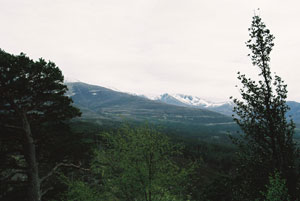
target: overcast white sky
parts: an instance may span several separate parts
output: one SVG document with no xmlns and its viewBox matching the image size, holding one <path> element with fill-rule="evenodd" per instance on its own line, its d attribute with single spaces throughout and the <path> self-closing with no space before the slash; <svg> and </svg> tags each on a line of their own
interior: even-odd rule
<svg viewBox="0 0 300 201">
<path fill-rule="evenodd" d="M 248 35 L 247 29 L 250 25 L 255 8 L 260 8 L 262 17 L 267 26 L 276 37 L 274 50 L 271 55 L 271 69 L 283 78 L 288 85 L 289 94 L 288 99 L 300 101 L 300 11 L 300 0 L 146 0 L 0 0 L 0 48 L 10 53 L 17 54 L 23 52 L 34 59 L 42 57 L 56 63 L 67 77 L 75 78 L 81 81 L 117 89 L 121 91 L 143 94 L 181 93 L 219 100 L 227 100 L 230 95 L 238 95 L 236 73 L 240 71 L 250 76 L 255 76 L 257 72 L 247 56 L 248 50 L 245 45 Z"/>
</svg>

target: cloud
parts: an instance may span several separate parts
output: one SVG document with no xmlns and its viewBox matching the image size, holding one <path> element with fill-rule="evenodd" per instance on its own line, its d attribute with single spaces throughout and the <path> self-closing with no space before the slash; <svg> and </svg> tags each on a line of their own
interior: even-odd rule
<svg viewBox="0 0 300 201">
<path fill-rule="evenodd" d="M 46 1 L 32 0 L 23 1 L 13 0 L 3 0 L 0 7 L 1 38 L 0 47 L 9 52 L 17 54 L 23 51 L 33 58 L 43 57 L 52 60 L 57 63 L 67 77 L 75 77 L 82 81 L 105 86 L 113 86 L 127 92 L 147 93 L 176 92 L 227 99 L 228 96 L 237 94 L 235 87 L 237 70 L 243 72 L 250 76 L 255 76 L 255 71 L 246 55 L 248 51 L 244 44 L 248 37 L 247 29 L 250 25 L 251 19 L 256 8 L 260 8 L 262 17 L 271 31 L 276 36 L 274 52 L 272 56 L 271 68 L 287 81 L 289 90 L 289 99 L 300 100 L 300 96 L 297 90 L 299 85 L 297 75 L 300 75 L 298 55 L 300 44 L 300 26 L 298 22 L 300 15 L 297 9 L 300 5 L 296 0 L 279 1 L 257 0 L 250 1 L 230 0 L 219 1 L 215 0 L 166 0 L 162 1 L 156 0 L 85 0 Z"/>
</svg>

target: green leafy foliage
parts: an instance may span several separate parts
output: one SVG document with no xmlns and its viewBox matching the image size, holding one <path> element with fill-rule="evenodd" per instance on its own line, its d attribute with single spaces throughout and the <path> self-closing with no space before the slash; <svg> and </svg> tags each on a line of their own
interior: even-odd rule
<svg viewBox="0 0 300 201">
<path fill-rule="evenodd" d="M 97 191 L 95 188 L 93 188 L 84 182 L 80 181 L 76 181 L 70 182 L 69 180 L 68 185 L 68 190 L 64 197 L 67 197 L 63 200 L 66 201 L 99 201 L 99 199 L 101 196 Z"/>
<path fill-rule="evenodd" d="M 286 184 L 286 180 L 282 178 L 280 173 L 277 171 L 275 171 L 274 175 L 269 176 L 269 184 L 265 187 L 267 188 L 265 193 L 261 193 L 265 196 L 265 201 L 290 201 L 290 197 L 288 193 L 288 190 Z"/>
<path fill-rule="evenodd" d="M 195 163 L 191 164 L 189 160 L 185 159 L 182 155 L 182 146 L 170 141 L 167 136 L 158 132 L 153 128 L 148 126 L 140 127 L 132 127 L 128 126 L 124 126 L 115 133 L 104 133 L 97 137 L 100 143 L 95 153 L 95 158 L 92 164 L 92 176 L 86 175 L 81 183 L 84 187 L 77 185 L 79 181 L 71 182 L 67 182 L 69 186 L 69 191 L 65 194 L 66 200 L 73 199 L 75 194 L 80 193 L 79 197 L 84 197 L 85 192 L 96 190 L 98 200 L 175 200 L 186 200 L 191 196 L 187 188 L 189 182 L 188 175 L 193 175 L 196 166 Z M 87 187 L 90 190 L 83 190 Z M 182 168 L 184 166 L 188 168 Z"/>
<path fill-rule="evenodd" d="M 162 200 L 173 197 L 172 199 L 182 199 L 184 194 L 184 186 L 182 185 L 188 173 L 187 169 L 180 168 L 175 162 L 176 158 L 181 154 L 181 146 L 170 143 L 167 136 L 161 134 L 148 126 L 132 129 L 126 126 L 115 134 L 103 134 L 102 136 L 105 142 L 100 149 L 96 151 L 96 157 L 93 166 L 94 171 L 100 175 L 108 198 L 113 198 L 123 200 Z"/>
</svg>

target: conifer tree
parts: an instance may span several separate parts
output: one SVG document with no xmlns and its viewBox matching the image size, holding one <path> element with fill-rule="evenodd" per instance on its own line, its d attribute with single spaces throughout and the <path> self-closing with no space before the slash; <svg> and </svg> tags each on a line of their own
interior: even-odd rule
<svg viewBox="0 0 300 201">
<path fill-rule="evenodd" d="M 279 76 L 271 73 L 270 66 L 270 54 L 274 45 L 274 37 L 258 15 L 254 15 L 249 32 L 250 39 L 245 43 L 251 52 L 248 56 L 251 58 L 253 65 L 259 69 L 259 80 L 255 81 L 238 72 L 238 78 L 242 84 L 240 91 L 242 100 L 235 98 L 233 100 L 235 104 L 234 111 L 237 115 L 233 115 L 234 119 L 243 131 L 242 138 L 234 140 L 240 148 L 240 165 L 238 169 L 238 173 L 240 180 L 241 193 L 245 195 L 243 199 L 253 200 L 257 198 L 268 182 L 268 176 L 276 171 L 280 172 L 284 180 L 286 180 L 289 192 L 293 198 L 295 193 L 296 179 L 296 173 L 295 160 L 298 155 L 298 151 L 293 140 L 294 130 L 295 126 L 292 120 L 286 119 L 286 114 L 289 109 L 286 103 L 287 93 L 287 86 Z"/>
<path fill-rule="evenodd" d="M 15 164 L 15 167 L 4 173 L 6 177 L 12 177 L 20 173 L 17 169 L 25 170 L 26 179 L 28 184 L 28 200 L 33 201 L 40 201 L 42 197 L 48 190 L 42 189 L 42 185 L 47 178 L 51 175 L 51 171 L 42 175 L 39 169 L 39 163 L 37 153 L 38 137 L 40 140 L 42 134 L 41 129 L 43 125 L 52 122 L 60 122 L 80 115 L 80 111 L 71 105 L 72 101 L 69 97 L 65 96 L 67 88 L 63 83 L 63 75 L 57 66 L 52 62 L 47 62 L 42 59 L 34 61 L 22 53 L 17 56 L 9 54 L 0 49 L 0 128 L 5 132 L 1 132 L 1 138 L 9 135 L 15 142 L 10 142 L 13 147 L 17 147 L 17 151 L 13 157 L 19 156 L 19 161 L 24 159 L 25 165 Z M 11 150 L 11 147 L 6 147 Z"/>
</svg>

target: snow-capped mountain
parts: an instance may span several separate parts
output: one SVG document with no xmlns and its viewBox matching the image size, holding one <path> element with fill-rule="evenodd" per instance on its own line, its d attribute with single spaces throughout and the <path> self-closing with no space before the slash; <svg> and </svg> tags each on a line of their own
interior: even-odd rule
<svg viewBox="0 0 300 201">
<path fill-rule="evenodd" d="M 166 93 L 159 96 L 153 97 L 147 97 L 150 99 L 162 102 L 169 104 L 180 106 L 191 107 L 206 109 L 220 113 L 225 115 L 230 116 L 234 113 L 233 112 L 234 103 L 230 101 L 221 102 L 217 102 L 209 101 L 199 97 L 195 96 L 180 94 L 170 94 Z M 290 107 L 290 111 L 287 112 L 287 117 L 291 115 L 293 119 L 296 123 L 300 123 L 300 103 L 293 101 L 287 101 L 287 105 Z"/>
<path fill-rule="evenodd" d="M 189 105 L 204 107 L 208 108 L 213 107 L 217 107 L 221 106 L 225 104 L 231 104 L 231 102 L 230 101 L 222 102 L 214 102 L 208 101 L 204 99 L 200 98 L 196 96 L 187 95 L 179 94 L 174 94 L 173 97 L 182 102 Z"/>
<path fill-rule="evenodd" d="M 166 93 L 159 96 L 153 97 L 149 97 L 149 99 L 150 99 L 162 102 L 169 104 L 180 106 L 203 108 L 217 112 L 227 115 L 231 116 L 232 114 L 233 104 L 231 101 L 221 102 L 212 102 L 196 96 L 180 94 L 170 94 Z"/>
<path fill-rule="evenodd" d="M 232 110 L 233 110 L 234 105 L 232 101 L 218 102 L 210 101 L 196 96 L 180 94 L 170 94 L 166 93 L 158 96 L 154 95 L 141 95 L 130 93 L 125 93 L 115 89 L 110 89 L 98 86 L 98 88 L 91 87 L 87 87 L 84 93 L 88 93 L 94 97 L 98 97 L 99 95 L 103 96 L 102 91 L 107 91 L 105 90 L 117 92 L 124 94 L 131 95 L 130 97 L 141 97 L 147 100 L 148 99 L 153 100 L 171 105 L 181 106 L 186 107 L 190 107 L 209 110 L 223 114 L 229 116 L 233 114 Z M 289 106 L 291 110 L 287 112 L 287 117 L 292 116 L 295 123 L 300 123 L 300 103 L 293 101 L 287 101 L 287 105 Z M 67 91 L 66 95 L 72 98 L 77 95 L 78 91 L 79 90 L 75 90 L 73 86 L 76 85 L 84 84 L 86 83 L 79 82 L 75 79 L 68 79 L 64 82 L 68 87 L 69 90 Z M 92 85 L 85 84 L 89 86 L 94 86 Z"/>
</svg>

